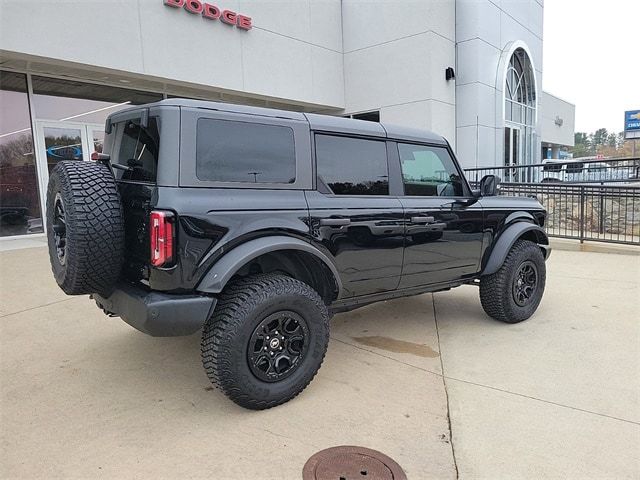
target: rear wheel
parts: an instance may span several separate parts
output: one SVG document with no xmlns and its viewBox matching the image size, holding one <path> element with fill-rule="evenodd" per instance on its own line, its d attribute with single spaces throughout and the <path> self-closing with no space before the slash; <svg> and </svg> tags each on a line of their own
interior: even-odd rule
<svg viewBox="0 0 640 480">
<path fill-rule="evenodd" d="M 273 274 L 260 274 L 235 280 L 225 288 L 213 315 L 204 327 L 201 348 L 203 365 L 211 381 L 238 405 L 251 409 L 266 409 L 286 402 L 301 392 L 311 381 L 319 369 L 326 353 L 329 336 L 329 317 L 327 309 L 319 295 L 309 286 L 302 282 L 283 275 Z"/>
<path fill-rule="evenodd" d="M 122 210 L 116 182 L 110 169 L 102 163 L 79 161 L 63 161 L 58 164 L 51 173 L 48 186 L 46 215 L 48 248 L 53 273 L 57 283 L 66 294 L 73 295 L 96 293 L 107 295 L 119 276 L 123 256 L 124 242 L 124 231 Z"/>
<path fill-rule="evenodd" d="M 500 269 L 495 273 L 481 278 L 480 285 L 480 297 L 483 308 L 487 314 L 497 320 L 509 323 L 517 323 L 527 319 L 536 311 L 544 293 L 546 274 L 544 257 L 540 249 L 535 243 L 525 240 L 519 240 L 513 246 Z"/>
</svg>

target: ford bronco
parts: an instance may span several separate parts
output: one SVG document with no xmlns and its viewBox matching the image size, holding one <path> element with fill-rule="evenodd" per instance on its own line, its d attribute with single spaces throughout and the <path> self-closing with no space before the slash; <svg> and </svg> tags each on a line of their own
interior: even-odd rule
<svg viewBox="0 0 640 480">
<path fill-rule="evenodd" d="M 545 260 L 551 251 L 543 228 L 547 212 L 534 198 L 497 196 L 497 178 L 488 175 L 474 188 L 467 182 L 448 142 L 437 134 L 386 124 L 329 116 L 182 99 L 172 99 L 115 112 L 107 120 L 104 152 L 94 154 L 93 161 L 63 161 L 56 166 L 48 182 L 46 223 L 51 266 L 58 285 L 69 295 L 90 294 L 106 314 L 119 317 L 142 332 L 155 336 L 190 335 L 202 330 L 201 356 L 209 379 L 237 404 L 255 410 L 281 405 L 301 392 L 318 372 L 328 347 L 330 315 L 392 298 L 446 290 L 465 284 L 478 285 L 483 311 L 497 320 L 514 324 L 530 317 L 538 307 L 545 287 Z"/>
</svg>

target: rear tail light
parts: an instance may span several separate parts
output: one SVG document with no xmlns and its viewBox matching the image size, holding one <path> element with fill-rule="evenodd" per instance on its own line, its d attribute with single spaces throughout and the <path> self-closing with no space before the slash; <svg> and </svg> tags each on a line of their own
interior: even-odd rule
<svg viewBox="0 0 640 480">
<path fill-rule="evenodd" d="M 151 264 L 156 267 L 167 266 L 173 263 L 174 257 L 175 218 L 173 213 L 165 211 L 152 211 L 150 218 L 150 230 Z"/>
</svg>

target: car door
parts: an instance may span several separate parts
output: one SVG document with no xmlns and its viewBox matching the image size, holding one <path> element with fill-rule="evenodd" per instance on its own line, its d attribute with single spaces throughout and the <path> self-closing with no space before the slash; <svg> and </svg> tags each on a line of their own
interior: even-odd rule
<svg viewBox="0 0 640 480">
<path fill-rule="evenodd" d="M 483 222 L 482 207 L 473 196 L 448 147 L 441 145 L 428 145 L 398 142 L 396 150 L 402 176 L 404 194 L 400 199 L 405 211 L 406 236 L 402 277 L 399 288 L 407 288 L 431 284 L 451 282 L 473 276 L 479 271 L 483 232 Z"/>
<path fill-rule="evenodd" d="M 344 291 L 343 297 L 351 297 L 393 290 L 398 286 L 401 274 L 404 238 L 404 223 L 402 206 L 398 198 L 390 194 L 386 143 L 384 139 L 351 137 L 334 134 L 316 134 L 314 139 L 317 177 L 317 190 L 306 192 L 310 215 L 310 227 L 314 243 L 332 256 L 342 279 Z"/>
</svg>

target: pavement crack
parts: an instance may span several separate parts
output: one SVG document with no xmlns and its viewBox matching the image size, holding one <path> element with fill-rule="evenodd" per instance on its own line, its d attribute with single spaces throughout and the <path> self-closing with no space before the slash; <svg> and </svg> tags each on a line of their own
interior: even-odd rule
<svg viewBox="0 0 640 480">
<path fill-rule="evenodd" d="M 441 367 L 443 384 L 444 388 L 447 410 L 447 419 L 449 431 L 449 441 L 451 448 L 453 461 L 456 474 L 456 479 L 459 479 L 459 470 L 458 468 L 453 435 L 451 418 L 449 397 L 444 367 L 443 360 L 443 353 L 441 348 L 438 323 L 436 311 L 435 300 L 433 293 L 431 294 L 435 327 L 436 332 L 439 356 Z"/>
<path fill-rule="evenodd" d="M 296 441 L 293 438 L 288 436 L 277 433 L 265 428 L 258 428 L 258 430 L 265 432 L 274 436 L 286 439 Z"/>
<path fill-rule="evenodd" d="M 636 425 L 640 425 L 640 422 L 593 411 L 540 398 L 496 387 L 459 378 L 448 376 L 442 374 L 413 364 L 407 363 L 379 352 L 362 347 L 331 336 L 331 340 L 381 357 L 405 366 L 412 368 L 441 377 L 445 383 L 445 391 L 447 394 L 447 406 L 448 404 L 448 393 L 446 389 L 446 380 L 454 381 L 482 388 L 490 389 L 511 395 L 517 396 L 560 407 L 595 415 L 606 418 Z M 440 349 L 440 342 L 437 321 L 436 322 L 436 327 L 438 346 L 440 353 L 441 368 L 443 368 L 442 352 Z"/>
<path fill-rule="evenodd" d="M 497 391 L 511 395 L 517 396 L 540 402 L 589 414 L 636 425 L 640 425 L 640 422 L 593 411 L 549 400 L 539 398 L 521 393 L 511 391 L 497 387 L 452 377 L 445 377 L 446 379 L 492 390 Z"/>
<path fill-rule="evenodd" d="M 59 300 L 40 305 L 35 306 L 21 310 L 8 313 L 0 315 L 0 318 L 3 318 L 22 313 L 37 309 L 42 308 L 61 303 L 73 300 L 79 297 L 74 297 L 70 298 L 66 298 Z"/>
<path fill-rule="evenodd" d="M 331 340 L 352 347 L 384 358 L 403 365 L 428 373 L 441 377 L 443 377 L 441 373 L 433 371 L 408 363 L 404 362 L 400 360 L 373 350 L 368 349 L 340 339 L 334 337 L 330 337 Z"/>
<path fill-rule="evenodd" d="M 306 442 L 290 436 L 284 435 L 262 427 L 251 427 L 252 430 L 256 430 L 267 433 L 276 437 L 282 438 L 291 442 L 294 442 L 301 445 L 305 445 L 310 447 L 316 450 L 320 450 L 320 447 L 312 443 Z"/>
<path fill-rule="evenodd" d="M 637 284 L 637 281 L 632 280 L 614 279 L 600 278 L 571 275 L 559 273 L 554 273 L 554 277 L 571 279 L 584 280 L 592 282 L 593 281 L 600 282 L 617 283 L 615 284 L 624 283 L 630 284 L 634 286 Z"/>
</svg>

